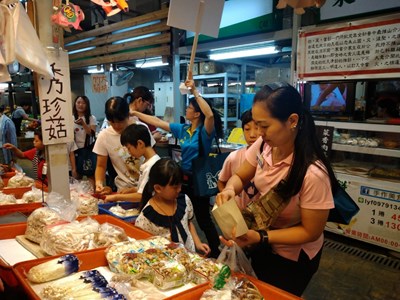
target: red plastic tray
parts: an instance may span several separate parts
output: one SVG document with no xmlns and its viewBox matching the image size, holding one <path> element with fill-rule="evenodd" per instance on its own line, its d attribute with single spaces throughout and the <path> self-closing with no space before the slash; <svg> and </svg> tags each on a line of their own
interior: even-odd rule
<svg viewBox="0 0 400 300">
<path fill-rule="evenodd" d="M 32 288 L 25 274 L 34 266 L 59 256 L 53 256 L 55 257 L 42 258 L 18 263 L 14 265 L 13 270 L 19 282 L 30 299 L 41 299 Z M 256 285 L 260 292 L 266 299 L 283 300 L 300 300 L 301 298 L 268 284 L 249 276 L 241 274 L 236 274 L 236 276 L 242 277 L 246 277 Z M 96 250 L 78 253 L 76 254 L 81 263 L 79 271 L 82 271 L 96 268 L 100 266 L 107 266 L 108 264 L 103 250 L 96 249 Z M 204 283 L 181 293 L 172 296 L 164 299 L 173 300 L 196 300 L 200 299 L 205 290 L 211 288 L 210 283 Z"/>
<path fill-rule="evenodd" d="M 249 279 L 258 289 L 265 299 L 282 300 L 299 300 L 303 298 L 301 298 L 278 288 L 266 283 L 259 280 L 253 277 L 243 274 L 235 274 L 235 276 L 240 277 L 245 277 Z M 192 300 L 196 300 L 200 299 L 203 293 L 208 289 L 212 288 L 211 283 L 205 283 L 186 291 L 181 293 L 165 299 L 181 300 L 185 300 L 189 299 Z"/>
<path fill-rule="evenodd" d="M 1 191 L 6 194 L 13 194 L 17 199 L 21 199 L 24 193 L 32 190 L 32 187 L 17 187 L 19 188 L 12 187 L 8 187 L 6 186 L 8 182 L 9 178 L 5 178 L 7 179 L 3 179 L 5 186 Z M 44 184 L 43 185 L 41 181 L 35 181 L 35 187 L 39 189 L 43 189 L 46 193 L 48 190 L 48 186 Z M 1 205 L 0 207 L 1 209 Z"/>
<path fill-rule="evenodd" d="M 130 237 L 137 239 L 144 239 L 148 238 L 152 236 L 151 234 L 139 228 L 132 225 L 112 216 L 108 215 L 98 215 L 94 216 L 89 216 L 102 224 L 107 222 L 111 224 L 116 225 L 124 229 L 126 234 Z M 26 221 L 21 223 L 17 223 L 0 225 L 0 239 L 12 239 L 19 235 L 23 235 L 26 230 Z M 18 283 L 12 271 L 12 267 L 5 262 L 0 258 L 0 277 L 11 287 L 15 287 Z M 105 247 L 95 249 L 87 250 L 80 253 L 89 252 L 95 251 L 100 249 L 104 252 Z M 82 219 L 87 217 L 81 217 L 77 220 Z"/>
</svg>

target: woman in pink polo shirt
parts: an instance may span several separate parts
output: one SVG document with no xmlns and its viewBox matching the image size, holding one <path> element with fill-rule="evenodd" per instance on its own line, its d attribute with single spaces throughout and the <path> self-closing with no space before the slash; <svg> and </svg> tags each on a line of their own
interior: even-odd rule
<svg viewBox="0 0 400 300">
<path fill-rule="evenodd" d="M 263 89 L 255 97 L 252 108 L 253 121 L 258 125 L 260 137 L 246 152 L 246 159 L 235 175 L 228 181 L 225 188 L 217 197 L 218 206 L 235 197 L 252 178 L 261 195 L 266 195 L 273 187 L 286 205 L 271 226 L 262 230 L 249 230 L 246 234 L 235 239 L 236 243 L 242 247 L 250 248 L 249 254 L 252 259 L 252 265 L 259 279 L 299 296 L 303 293 L 307 285 L 318 268 L 323 246 L 323 232 L 330 209 L 334 207 L 332 189 L 336 189 L 337 183 L 332 169 L 322 150 L 315 132 L 315 124 L 309 112 L 304 109 L 301 97 L 295 88 L 286 85 L 273 90 Z M 232 242 L 220 238 L 226 245 Z"/>
</svg>

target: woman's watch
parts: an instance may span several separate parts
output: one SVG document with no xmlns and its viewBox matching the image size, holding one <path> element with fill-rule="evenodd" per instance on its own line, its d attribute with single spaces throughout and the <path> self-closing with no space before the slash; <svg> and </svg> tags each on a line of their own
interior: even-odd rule
<svg viewBox="0 0 400 300">
<path fill-rule="evenodd" d="M 269 241 L 268 232 L 264 230 L 259 230 L 256 232 L 258 232 L 260 236 L 260 240 L 259 242 L 260 246 L 262 244 L 269 244 Z"/>
</svg>

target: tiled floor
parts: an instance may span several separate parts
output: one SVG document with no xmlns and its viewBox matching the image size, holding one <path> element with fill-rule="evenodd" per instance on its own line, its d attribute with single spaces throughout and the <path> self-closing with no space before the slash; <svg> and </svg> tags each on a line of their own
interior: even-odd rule
<svg viewBox="0 0 400 300">
<path fill-rule="evenodd" d="M 391 255 L 388 250 L 368 244 L 345 238 L 332 234 L 327 234 L 324 250 L 319 269 L 308 286 L 303 296 L 307 300 L 400 300 L 400 260 Z"/>
</svg>

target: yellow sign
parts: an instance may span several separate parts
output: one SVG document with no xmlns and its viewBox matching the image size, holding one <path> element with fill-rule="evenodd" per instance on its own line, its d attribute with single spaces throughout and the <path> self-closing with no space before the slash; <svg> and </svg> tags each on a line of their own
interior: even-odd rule
<svg viewBox="0 0 400 300">
<path fill-rule="evenodd" d="M 230 143 L 238 144 L 247 145 L 247 144 L 244 137 L 243 130 L 242 128 L 234 128 L 231 132 L 228 138 L 227 142 Z"/>
</svg>

